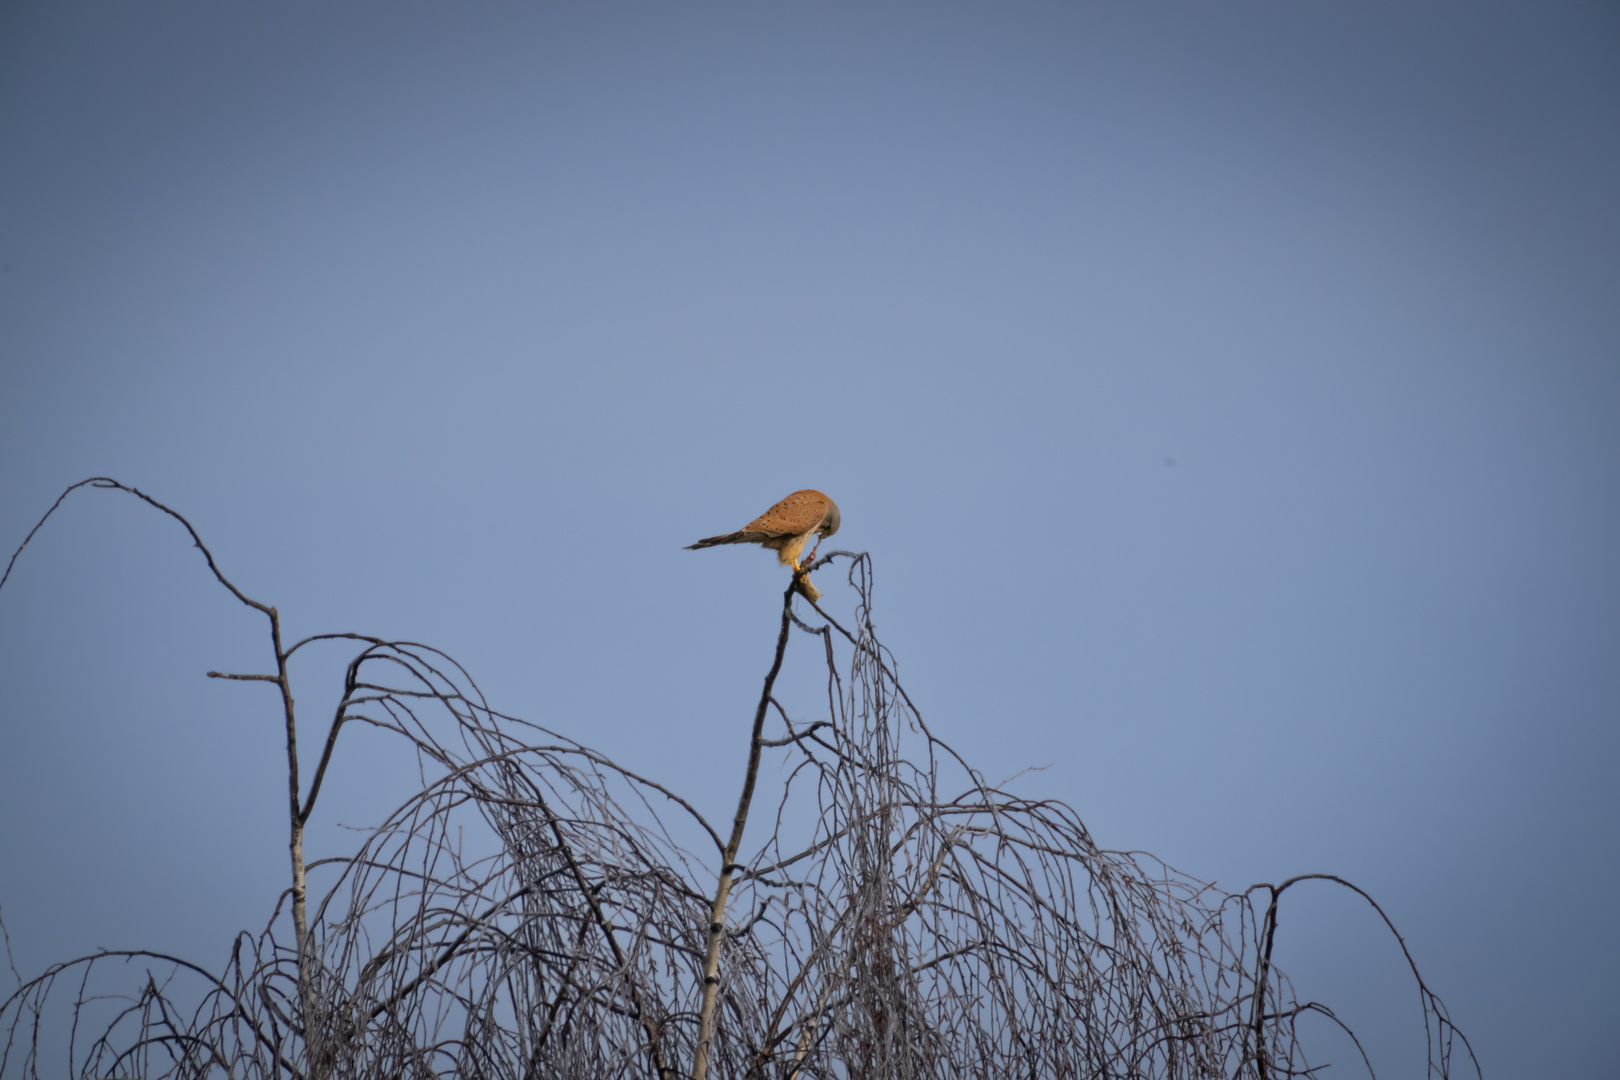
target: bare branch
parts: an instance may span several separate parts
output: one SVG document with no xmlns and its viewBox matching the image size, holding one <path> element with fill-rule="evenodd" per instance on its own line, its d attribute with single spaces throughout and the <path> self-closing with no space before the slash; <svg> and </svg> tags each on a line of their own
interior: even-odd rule
<svg viewBox="0 0 1620 1080">
<path fill-rule="evenodd" d="M 1300 1001 L 1274 961 L 1280 897 L 1302 881 L 1327 880 L 1368 899 L 1400 946 L 1419 989 L 1432 1079 L 1480 1072 L 1471 1047 L 1422 977 L 1395 925 L 1365 891 L 1333 875 L 1309 874 L 1231 894 L 1142 853 L 1102 849 L 1069 806 L 994 786 L 928 729 L 872 625 L 872 558 L 835 550 L 809 563 L 803 574 L 846 558 L 854 606 L 831 613 L 794 579 L 783 595 L 779 638 L 757 703 L 733 826 L 723 838 L 683 795 L 547 727 L 496 711 L 461 664 L 432 646 L 349 633 L 311 635 L 283 649 L 277 612 L 236 592 L 191 531 L 218 580 L 270 620 L 275 675 L 210 672 L 210 678 L 277 683 L 287 731 L 292 878 L 259 936 L 240 935 L 220 976 L 155 952 L 102 953 L 51 967 L 0 1002 L 0 1074 L 323 1080 L 382 1077 L 604 1080 L 636 1076 L 920 1080 L 925 1077 L 1314 1077 L 1299 1019 L 1315 1013 L 1356 1036 L 1326 1004 Z M 302 843 L 343 727 L 353 720 L 387 733 L 416 756 L 414 792 L 348 849 L 305 863 Z M 354 643 L 308 792 L 301 792 L 288 659 L 315 642 Z M 776 695 L 795 627 L 820 644 L 793 657 L 817 687 L 804 701 Z M 774 814 L 750 827 L 755 797 L 774 799 Z M 183 520 L 134 489 L 100 477 L 84 484 L 122 489 Z M 796 590 L 823 622 L 815 626 L 793 610 Z M 767 740 L 763 722 L 774 708 L 787 733 Z M 306 896 L 308 872 L 328 866 L 318 896 Z M 169 965 L 131 980 L 119 965 Z"/>
</svg>

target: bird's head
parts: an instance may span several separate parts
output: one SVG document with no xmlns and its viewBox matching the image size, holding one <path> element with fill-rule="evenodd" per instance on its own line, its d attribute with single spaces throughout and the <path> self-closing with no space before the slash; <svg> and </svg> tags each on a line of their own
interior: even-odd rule
<svg viewBox="0 0 1620 1080">
<path fill-rule="evenodd" d="M 838 531 L 841 523 L 840 510 L 830 497 L 827 499 L 828 508 L 823 520 L 817 531 L 822 537 L 829 537 Z"/>
</svg>

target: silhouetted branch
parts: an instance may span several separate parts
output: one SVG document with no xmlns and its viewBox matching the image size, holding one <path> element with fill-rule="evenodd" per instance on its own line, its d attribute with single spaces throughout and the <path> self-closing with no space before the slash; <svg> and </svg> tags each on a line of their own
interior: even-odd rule
<svg viewBox="0 0 1620 1080">
<path fill-rule="evenodd" d="M 270 619 L 276 675 L 209 673 L 212 678 L 277 683 L 287 730 L 293 878 L 259 937 L 239 936 L 221 976 L 162 954 L 104 952 L 53 966 L 0 1002 L 0 1077 L 56 1075 L 54 1009 L 65 1009 L 67 1073 L 80 1076 L 524 1078 L 721 1077 L 917 1080 L 924 1077 L 1179 1078 L 1315 1077 L 1297 1029 L 1299 1017 L 1316 1012 L 1360 1041 L 1327 1005 L 1299 1001 L 1273 961 L 1279 899 L 1298 882 L 1325 879 L 1368 899 L 1399 943 L 1421 994 L 1431 1077 L 1451 1077 L 1454 1040 L 1474 1052 L 1422 978 L 1393 922 L 1364 890 L 1331 875 L 1309 874 L 1231 894 L 1169 868 L 1147 853 L 1101 849 L 1072 808 L 990 784 L 926 726 L 873 627 L 871 557 L 830 551 L 803 572 L 846 558 L 854 605 L 834 616 L 793 578 L 784 594 L 780 632 L 754 715 L 737 810 L 724 838 L 676 791 L 550 729 L 494 710 L 464 667 L 434 647 L 349 633 L 316 634 L 282 649 L 276 612 L 237 593 L 183 518 L 132 488 L 98 477 L 80 484 L 128 491 L 183 522 L 220 583 Z M 420 783 L 350 851 L 304 862 L 301 842 L 344 727 L 354 721 L 385 731 L 415 752 Z M 288 658 L 312 642 L 356 643 L 307 793 L 300 790 Z M 825 698 L 785 704 L 775 694 L 794 630 L 819 640 L 806 662 L 825 668 Z M 125 997 L 108 991 L 114 962 L 167 964 Z M 771 819 L 749 826 L 767 752 L 780 764 Z M 794 611 L 795 594 L 824 622 L 814 626 Z M 320 867 L 325 888 L 307 898 L 307 874 Z M 785 732 L 765 737 L 772 708 Z"/>
</svg>

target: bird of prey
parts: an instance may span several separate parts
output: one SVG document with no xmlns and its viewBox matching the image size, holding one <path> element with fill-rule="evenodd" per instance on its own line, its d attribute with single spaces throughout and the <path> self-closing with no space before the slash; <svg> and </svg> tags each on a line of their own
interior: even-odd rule
<svg viewBox="0 0 1620 1080">
<path fill-rule="evenodd" d="M 726 544 L 755 543 L 777 551 L 780 564 L 792 566 L 795 572 L 801 571 L 800 554 L 812 535 L 818 535 L 817 548 L 821 538 L 833 535 L 840 528 L 840 512 L 833 500 L 822 492 L 808 489 L 793 492 L 739 531 L 703 539 L 685 548 L 691 550 Z M 816 548 L 813 547 L 808 561 L 813 560 Z"/>
</svg>

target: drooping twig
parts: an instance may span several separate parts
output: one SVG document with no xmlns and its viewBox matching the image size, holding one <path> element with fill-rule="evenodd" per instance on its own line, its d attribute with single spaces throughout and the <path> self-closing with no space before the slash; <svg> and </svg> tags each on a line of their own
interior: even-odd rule
<svg viewBox="0 0 1620 1080">
<path fill-rule="evenodd" d="M 789 587 L 772 662 L 755 712 L 741 794 L 728 837 L 723 837 L 676 791 L 548 728 L 494 710 L 462 665 L 431 646 L 348 633 L 312 635 L 284 649 L 276 610 L 248 599 L 231 586 L 185 520 L 131 487 L 100 479 L 85 482 L 133 493 L 184 523 L 219 582 L 271 620 L 275 674 L 209 673 L 216 678 L 277 683 L 288 727 L 294 935 L 287 943 L 277 898 L 265 932 L 239 938 L 221 975 L 160 954 L 99 954 L 53 967 L 0 1003 L 0 1077 L 60 1074 L 43 1060 L 52 1001 L 67 998 L 70 1072 L 81 1075 L 284 1077 L 514 1077 L 592 1080 L 642 1075 L 920 1080 L 940 1076 L 1284 1077 L 1314 1075 L 1297 1022 L 1312 1013 L 1350 1030 L 1325 1004 L 1298 1001 L 1274 961 L 1279 898 L 1297 882 L 1324 879 L 1366 897 L 1396 936 L 1420 989 L 1433 1077 L 1453 1076 L 1453 1040 L 1462 1039 L 1384 912 L 1365 892 L 1331 875 L 1306 875 L 1229 894 L 1139 853 L 1104 850 L 1069 807 L 990 783 L 929 730 L 872 625 L 873 568 L 869 555 L 831 551 L 804 571 L 848 558 L 853 610 L 814 601 L 800 619 Z M 363 722 L 415 752 L 420 784 L 351 851 L 305 863 L 300 843 L 343 729 Z M 355 644 L 307 792 L 299 790 L 288 659 L 312 643 Z M 826 690 L 803 702 L 776 693 L 793 630 L 818 638 Z M 151 964 L 126 998 L 116 995 L 110 963 Z M 774 801 L 774 817 L 749 825 L 757 798 Z M 80 1031 L 99 1024 L 84 1060 L 74 1057 Z M 680 837 L 691 836 L 705 856 L 689 855 Z M 773 708 L 785 731 L 766 737 Z M 728 911 L 750 913 L 728 928 Z"/>
</svg>

